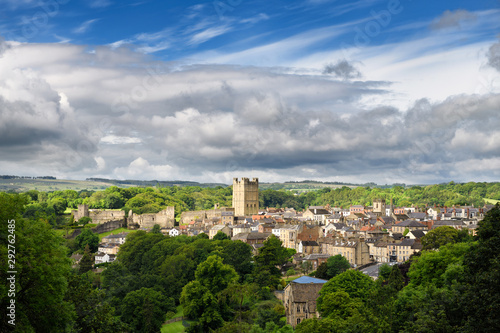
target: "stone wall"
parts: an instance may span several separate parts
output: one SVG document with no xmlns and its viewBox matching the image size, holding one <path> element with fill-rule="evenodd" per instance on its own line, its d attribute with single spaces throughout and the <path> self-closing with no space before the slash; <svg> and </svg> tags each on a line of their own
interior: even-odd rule
<svg viewBox="0 0 500 333">
<path fill-rule="evenodd" d="M 205 220 L 209 220 L 213 218 L 220 219 L 222 218 L 222 212 L 227 212 L 234 211 L 234 209 L 232 208 L 223 207 L 221 208 L 210 210 L 190 211 L 182 212 L 181 215 L 180 220 L 180 224 L 186 224 L 194 220 L 198 219 Z"/>
<path fill-rule="evenodd" d="M 157 224 L 162 228 L 170 228 L 174 227 L 175 219 L 175 210 L 173 206 L 170 206 L 165 209 L 157 213 L 135 214 L 130 209 L 128 219 L 128 224 L 129 228 L 153 228 L 154 225 Z"/>
<path fill-rule="evenodd" d="M 102 224 L 110 221 L 125 220 L 125 212 L 120 210 L 111 210 L 93 209 L 89 209 L 88 205 L 80 204 L 77 210 L 73 210 L 72 213 L 74 217 L 75 221 L 77 221 L 83 217 L 88 217 L 92 219 L 92 224 Z"/>
</svg>

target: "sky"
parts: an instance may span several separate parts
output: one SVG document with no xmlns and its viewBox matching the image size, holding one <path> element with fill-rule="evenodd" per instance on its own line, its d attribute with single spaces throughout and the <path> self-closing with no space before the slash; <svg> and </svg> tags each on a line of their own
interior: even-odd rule
<svg viewBox="0 0 500 333">
<path fill-rule="evenodd" d="M 0 0 L 0 174 L 27 176 L 54 176 L 61 179 L 109 178 L 113 179 L 182 180 L 231 184 L 233 177 L 258 177 L 261 182 L 300 180 L 422 184 L 476 181 L 500 181 L 500 0 L 455 1 L 405 0 L 275 0 L 168 1 L 152 0 Z"/>
</svg>

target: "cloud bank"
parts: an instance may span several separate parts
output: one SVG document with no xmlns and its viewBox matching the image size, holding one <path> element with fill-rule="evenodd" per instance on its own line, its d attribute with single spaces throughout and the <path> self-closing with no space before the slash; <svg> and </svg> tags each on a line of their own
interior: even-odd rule
<svg viewBox="0 0 500 333">
<path fill-rule="evenodd" d="M 329 75 L 295 74 L 277 67 L 260 67 L 224 65 L 185 65 L 158 61 L 123 47 L 89 47 L 63 44 L 23 44 L 1 42 L 0 69 L 0 169 L 2 174 L 47 175 L 75 178 L 95 177 L 149 179 L 187 179 L 208 182 L 231 182 L 232 177 L 256 176 L 265 181 L 311 179 L 387 183 L 399 182 L 416 183 L 450 180 L 496 180 L 500 172 L 500 94 L 491 92 L 480 95 L 457 95 L 438 102 L 422 98 L 404 110 L 380 104 L 370 106 L 359 102 L 371 98 L 382 98 L 391 92 L 391 83 L 384 81 L 359 81 L 339 80 Z M 342 78 L 354 78 L 360 73 L 350 64 L 338 62 L 331 71 Z"/>
</svg>

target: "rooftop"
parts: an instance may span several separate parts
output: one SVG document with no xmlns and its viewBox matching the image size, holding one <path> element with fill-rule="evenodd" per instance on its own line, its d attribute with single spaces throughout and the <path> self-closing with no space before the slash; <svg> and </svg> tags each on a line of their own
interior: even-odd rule
<svg viewBox="0 0 500 333">
<path fill-rule="evenodd" d="M 320 283 L 322 284 L 328 282 L 327 280 L 320 279 L 307 276 L 303 276 L 299 278 L 292 281 L 290 282 L 303 284 L 316 283 Z"/>
</svg>

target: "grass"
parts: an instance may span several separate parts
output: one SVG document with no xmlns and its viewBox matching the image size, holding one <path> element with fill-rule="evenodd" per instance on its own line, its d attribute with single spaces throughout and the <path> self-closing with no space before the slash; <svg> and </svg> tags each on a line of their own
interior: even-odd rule
<svg viewBox="0 0 500 333">
<path fill-rule="evenodd" d="M 120 228 L 107 232 L 99 234 L 99 239 L 102 240 L 102 238 L 107 236 L 109 235 L 116 234 L 124 232 L 131 233 L 135 232 L 135 231 L 127 229 L 128 228 Z"/>
<path fill-rule="evenodd" d="M 172 319 L 175 318 L 183 316 L 183 309 L 181 305 L 179 305 L 178 307 L 177 305 L 176 313 L 172 318 Z"/>
<path fill-rule="evenodd" d="M 489 204 L 495 204 L 499 202 L 500 202 L 500 200 L 490 199 L 486 199 L 485 197 L 484 201 Z"/>
<path fill-rule="evenodd" d="M 182 321 L 178 321 L 178 322 L 171 323 L 169 324 L 163 325 L 161 329 L 161 333 L 180 333 L 185 332 L 185 328 L 182 323 Z"/>
</svg>

